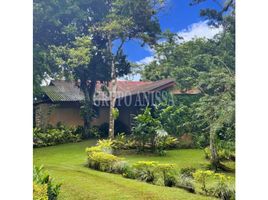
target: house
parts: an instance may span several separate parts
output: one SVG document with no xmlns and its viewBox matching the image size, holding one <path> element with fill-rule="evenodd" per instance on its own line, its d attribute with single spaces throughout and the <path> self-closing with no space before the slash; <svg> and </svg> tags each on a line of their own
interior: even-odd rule
<svg viewBox="0 0 268 200">
<path fill-rule="evenodd" d="M 84 99 L 84 95 L 76 82 L 59 80 L 55 81 L 51 81 L 50 85 L 42 87 L 44 94 L 44 98 L 40 101 L 34 103 L 34 124 L 38 127 L 45 127 L 49 125 L 55 126 L 60 122 L 67 126 L 76 126 L 83 125 L 83 119 L 80 114 L 80 109 L 81 103 Z M 177 93 L 180 93 L 174 88 L 175 84 L 174 80 L 168 79 L 157 81 L 117 81 L 116 106 L 119 111 L 119 116 L 117 120 L 130 130 L 130 126 L 134 115 L 138 114 L 140 110 L 148 105 L 154 104 L 157 101 L 162 101 L 167 95 L 169 91 L 173 90 Z M 96 86 L 96 90 L 94 98 L 97 115 L 90 124 L 98 126 L 109 122 L 109 95 L 103 89 L 102 83 L 98 82 Z"/>
</svg>

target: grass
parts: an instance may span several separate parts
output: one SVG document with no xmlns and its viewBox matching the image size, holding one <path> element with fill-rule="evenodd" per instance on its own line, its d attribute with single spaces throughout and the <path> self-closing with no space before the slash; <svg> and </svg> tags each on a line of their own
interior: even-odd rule
<svg viewBox="0 0 268 200">
<path fill-rule="evenodd" d="M 66 144 L 50 147 L 34 149 L 34 165 L 44 165 L 45 168 L 56 181 L 62 183 L 62 187 L 59 197 L 60 200 L 208 200 L 212 198 L 190 193 L 178 188 L 173 188 L 157 186 L 137 181 L 124 178 L 119 175 L 111 174 L 92 170 L 84 166 L 86 161 L 85 148 L 89 146 L 94 145 L 97 141 L 90 140 L 78 143 Z M 176 164 L 178 168 L 190 166 L 196 167 L 204 165 L 207 161 L 203 157 L 202 150 L 173 150 L 168 152 L 166 156 L 162 157 L 143 155 L 122 155 L 132 163 L 141 160 L 153 160 L 165 163 L 171 162 Z"/>
</svg>

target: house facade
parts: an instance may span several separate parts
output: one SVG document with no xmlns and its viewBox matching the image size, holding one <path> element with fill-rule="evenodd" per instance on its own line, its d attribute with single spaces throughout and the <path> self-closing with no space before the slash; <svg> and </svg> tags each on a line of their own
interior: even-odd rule
<svg viewBox="0 0 268 200">
<path fill-rule="evenodd" d="M 80 114 L 81 102 L 85 99 L 83 94 L 76 82 L 68 81 L 51 81 L 50 85 L 42 87 L 44 94 L 44 98 L 40 101 L 34 103 L 34 122 L 35 126 L 44 128 L 48 126 L 56 126 L 59 122 L 67 126 L 76 126 L 83 125 L 83 119 Z M 175 83 L 171 78 L 158 81 L 117 81 L 116 106 L 119 111 L 119 116 L 117 120 L 130 130 L 131 125 L 133 120 L 133 116 L 138 114 L 142 108 L 163 100 L 167 94 L 175 89 Z M 104 91 L 101 83 L 97 83 L 94 99 L 97 112 L 97 116 L 92 120 L 91 124 L 94 126 L 100 126 L 105 123 L 109 123 L 109 95 Z"/>
</svg>

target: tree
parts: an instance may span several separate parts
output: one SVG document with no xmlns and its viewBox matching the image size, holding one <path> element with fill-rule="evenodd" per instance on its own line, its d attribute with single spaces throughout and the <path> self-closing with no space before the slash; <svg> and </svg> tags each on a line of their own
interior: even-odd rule
<svg viewBox="0 0 268 200">
<path fill-rule="evenodd" d="M 114 138 L 114 109 L 116 98 L 117 82 L 116 78 L 120 75 L 116 69 L 116 62 L 119 56 L 124 56 L 123 49 L 123 45 L 128 41 L 132 39 L 138 39 L 144 42 L 142 43 L 155 44 L 157 36 L 160 32 L 160 27 L 156 15 L 157 12 L 163 3 L 163 0 L 138 0 L 134 1 L 128 0 L 116 0 L 114 1 L 107 1 L 109 6 L 109 10 L 107 14 L 103 20 L 98 24 L 94 30 L 99 33 L 104 35 L 108 43 L 107 47 L 110 54 L 111 64 L 110 68 L 111 70 L 111 86 L 109 94 L 110 94 L 110 104 L 109 127 L 109 137 Z M 118 45 L 114 45 L 117 41 Z"/>
<path fill-rule="evenodd" d="M 65 45 L 74 40 L 75 36 L 80 36 L 87 33 L 89 21 L 88 18 L 84 17 L 86 13 L 85 9 L 80 8 L 78 5 L 82 3 L 82 0 L 78 1 L 56 0 L 49 0 L 45 1 L 39 0 L 34 0 L 33 3 L 33 90 L 33 96 L 36 98 L 40 98 L 41 94 L 41 85 L 42 81 L 52 78 L 59 78 L 67 74 L 62 74 L 62 69 L 55 64 L 49 53 L 49 46 L 52 45 L 60 46 L 61 45 Z"/>
<path fill-rule="evenodd" d="M 194 88 L 198 88 L 201 92 L 202 96 L 190 109 L 194 109 L 194 116 L 198 121 L 193 121 L 192 126 L 196 123 L 200 123 L 202 128 L 198 130 L 204 132 L 209 132 L 209 139 L 211 154 L 211 162 L 216 170 L 223 167 L 219 161 L 217 153 L 217 135 L 227 127 L 234 132 L 235 122 L 234 118 L 235 96 L 235 26 L 234 9 L 228 15 L 222 16 L 221 20 L 217 20 L 217 26 L 223 26 L 224 31 L 216 36 L 212 40 L 202 39 L 197 39 L 188 42 L 178 43 L 178 38 L 167 38 L 167 41 L 156 46 L 156 56 L 157 60 L 146 66 L 142 74 L 143 79 L 156 80 L 170 77 L 175 78 L 178 86 L 181 90 L 185 90 Z"/>
<path fill-rule="evenodd" d="M 40 83 L 47 75 L 51 78 L 62 78 L 80 81 L 80 87 L 85 96 L 82 107 L 82 114 L 84 119 L 85 135 L 87 135 L 91 120 L 94 115 L 94 97 L 96 82 L 100 81 L 104 84 L 110 80 L 110 55 L 107 49 L 107 38 L 93 29 L 93 27 L 104 19 L 110 8 L 107 0 L 92 0 L 88 1 L 84 0 L 70 1 L 51 1 L 45 2 L 36 0 L 34 4 L 34 47 L 42 46 L 41 50 L 34 48 L 34 52 L 37 54 L 36 58 L 37 62 L 34 64 L 34 72 L 36 71 L 39 76 L 35 75 L 36 88 L 40 87 Z M 116 67 L 119 75 L 126 74 L 129 70 L 129 63 L 126 61 L 125 56 L 120 54 L 116 59 Z M 45 59 L 43 59 L 39 56 L 40 52 Z M 35 69 L 40 69 L 39 71 Z"/>
<path fill-rule="evenodd" d="M 88 1 L 82 0 L 72 2 L 73 4 L 69 10 L 68 6 L 70 2 L 61 2 L 66 10 L 61 10 L 61 7 L 57 7 L 61 12 L 52 17 L 56 22 L 64 19 L 64 14 L 70 15 L 73 20 L 69 21 L 69 16 L 62 26 L 58 33 L 64 35 L 64 29 L 73 30 L 75 38 L 68 37 L 67 43 L 53 41 L 47 45 L 50 52 L 51 61 L 58 71 L 57 76 L 60 74 L 65 78 L 74 79 L 79 79 L 81 88 L 85 95 L 85 99 L 83 107 L 83 112 L 85 130 L 85 134 L 87 134 L 91 119 L 94 115 L 94 97 L 96 82 L 101 81 L 106 88 L 111 79 L 110 104 L 110 137 L 114 138 L 114 118 L 113 114 L 115 102 L 116 82 L 116 77 L 126 74 L 130 71 L 130 64 L 127 60 L 122 48 L 125 42 L 134 38 L 142 40 L 143 42 L 153 44 L 156 40 L 156 36 L 160 31 L 159 24 L 155 16 L 158 6 L 162 1 L 149 0 L 143 1 L 118 0 L 114 1 L 110 0 L 92 0 Z M 73 9 L 76 10 L 77 15 L 73 15 Z M 116 42 L 120 44 L 116 47 Z"/>
</svg>

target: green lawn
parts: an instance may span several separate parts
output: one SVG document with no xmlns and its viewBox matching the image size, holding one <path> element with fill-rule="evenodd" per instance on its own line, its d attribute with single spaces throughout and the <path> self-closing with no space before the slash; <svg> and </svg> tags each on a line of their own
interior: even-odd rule
<svg viewBox="0 0 268 200">
<path fill-rule="evenodd" d="M 44 165 L 45 169 L 55 178 L 57 182 L 61 182 L 62 186 L 59 199 L 78 200 L 159 200 L 195 200 L 214 199 L 207 197 L 189 193 L 181 189 L 158 186 L 124 178 L 119 175 L 111 174 L 92 170 L 84 166 L 86 161 L 85 148 L 89 146 L 94 145 L 96 141 L 91 140 L 78 143 L 60 145 L 56 146 L 34 149 L 34 165 Z M 165 163 L 176 163 L 178 168 L 190 166 L 198 167 L 206 164 L 206 161 L 201 150 L 173 150 L 168 152 L 166 156 L 162 157 L 155 156 L 135 155 L 122 155 L 131 162 L 135 162 L 141 160 L 153 160 Z"/>
</svg>

